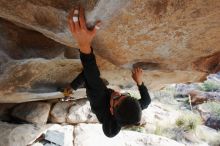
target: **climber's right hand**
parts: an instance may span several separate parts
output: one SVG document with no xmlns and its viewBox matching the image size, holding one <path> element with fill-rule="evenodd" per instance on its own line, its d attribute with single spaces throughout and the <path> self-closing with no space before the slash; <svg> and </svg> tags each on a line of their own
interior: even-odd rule
<svg viewBox="0 0 220 146">
<path fill-rule="evenodd" d="M 91 43 L 96 34 L 98 28 L 99 30 L 100 26 L 100 21 L 97 21 L 96 25 L 95 26 L 92 30 L 89 30 L 86 25 L 84 10 L 85 9 L 81 6 L 78 8 L 72 9 L 69 13 L 68 19 L 68 23 L 70 31 L 71 31 L 72 35 L 75 39 L 77 42 L 81 52 L 84 53 L 88 54 L 91 53 Z"/>
</svg>

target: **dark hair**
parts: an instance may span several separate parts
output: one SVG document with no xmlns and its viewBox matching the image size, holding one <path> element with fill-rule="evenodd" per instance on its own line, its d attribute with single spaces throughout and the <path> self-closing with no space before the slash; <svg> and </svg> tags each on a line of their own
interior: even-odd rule
<svg viewBox="0 0 220 146">
<path fill-rule="evenodd" d="M 127 96 L 126 98 L 122 100 L 120 104 L 115 108 L 114 113 L 115 116 L 119 124 L 122 126 L 133 124 L 135 124 L 139 123 L 141 119 L 142 111 L 139 103 L 137 99 L 133 98 L 134 97 Z"/>
</svg>

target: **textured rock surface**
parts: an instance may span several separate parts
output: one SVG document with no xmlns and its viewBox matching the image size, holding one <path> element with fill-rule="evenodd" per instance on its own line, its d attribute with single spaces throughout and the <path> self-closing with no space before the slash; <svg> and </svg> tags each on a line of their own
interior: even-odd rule
<svg viewBox="0 0 220 146">
<path fill-rule="evenodd" d="M 220 92 L 204 92 L 196 90 L 193 90 L 189 92 L 189 96 L 190 94 L 192 104 L 196 105 L 199 104 L 203 103 L 207 101 L 215 101 L 220 102 Z"/>
<path fill-rule="evenodd" d="M 51 121 L 55 123 L 65 123 L 66 121 L 67 114 L 69 113 L 69 110 L 74 103 L 72 102 L 60 102 L 56 103 L 51 111 Z"/>
<path fill-rule="evenodd" d="M 75 140 L 74 142 L 75 146 L 89 146 L 87 145 L 94 146 L 101 145 L 110 146 L 114 145 L 115 146 L 147 146 L 163 146 L 167 145 L 172 146 L 182 146 L 184 145 L 177 142 L 167 138 L 159 136 L 149 134 L 145 134 L 136 132 L 126 131 L 121 131 L 116 137 L 112 138 L 107 138 L 107 137 L 103 135 L 102 129 L 100 124 L 80 124 L 78 125 L 77 125 L 74 131 L 75 135 Z"/>
<path fill-rule="evenodd" d="M 16 125 L 18 124 L 11 124 L 0 122 L 0 132 L 1 130 L 0 137 L 0 145 L 3 146 L 25 146 L 32 143 L 34 141 L 49 127 L 51 126 L 49 125 L 43 125 L 39 126 L 28 124 Z"/>
<path fill-rule="evenodd" d="M 0 79 L 0 88 L 1 102 L 7 101 L 10 102 L 21 102 L 35 100 L 54 98 L 61 98 L 63 95 L 59 93 L 49 93 L 52 92 L 56 92 L 57 87 L 62 85 L 67 82 L 71 81 L 80 70 L 79 61 L 71 61 L 66 59 L 62 60 L 56 59 L 51 60 L 39 59 L 31 59 L 27 60 L 15 61 L 13 60 L 7 63 L 7 69 L 5 69 L 3 74 L 1 74 Z"/>
<path fill-rule="evenodd" d="M 176 120 L 180 115 L 179 111 L 177 110 L 166 110 L 172 107 L 168 106 L 170 105 L 166 105 L 156 102 L 152 102 L 147 109 L 143 110 L 142 115 L 142 123 L 145 124 L 146 124 L 146 129 L 150 129 L 154 127 L 155 125 L 155 123 L 160 124 L 162 123 L 164 125 L 170 125 L 175 124 Z"/>
<path fill-rule="evenodd" d="M 203 140 L 208 142 L 209 145 L 215 145 L 213 146 L 217 145 L 216 146 L 220 144 L 220 138 L 219 140 L 220 136 L 220 132 L 219 134 L 218 131 L 214 129 L 210 128 L 206 126 L 198 126 L 196 130 L 196 135 L 199 135 L 197 136 L 203 139 Z"/>
<path fill-rule="evenodd" d="M 220 2 L 216 0 L 211 2 L 207 2 L 200 0 L 195 0 L 189 1 L 185 0 L 181 1 L 171 0 L 152 0 L 144 1 L 134 0 L 130 6 L 122 11 L 117 17 L 110 21 L 112 22 L 108 29 L 101 31 L 98 37 L 103 41 L 97 41 L 97 46 L 101 45 L 105 45 L 104 51 L 101 47 L 100 52 L 107 52 L 106 57 L 108 56 L 109 60 L 112 58 L 112 62 L 118 65 L 130 65 L 138 63 L 143 66 L 148 70 L 173 70 L 175 67 L 175 70 L 201 70 L 212 71 L 218 66 L 219 60 L 219 49 L 218 47 L 220 31 L 219 27 L 220 23 L 219 17 L 220 9 L 219 11 Z M 191 65 L 195 63 L 200 65 L 194 67 Z M 211 68 L 208 64 L 213 64 L 213 70 Z M 99 53 L 101 54 L 105 55 L 104 53 Z"/>
<path fill-rule="evenodd" d="M 46 124 L 48 119 L 50 108 L 51 105 L 49 103 L 39 102 L 31 102 L 29 103 L 23 103 L 18 105 L 14 108 L 12 112 L 12 116 L 21 120 L 24 121 L 36 124 Z"/>
<path fill-rule="evenodd" d="M 73 124 L 82 123 L 97 123 L 98 121 L 94 113 L 92 113 L 90 105 L 88 100 L 80 100 L 82 101 L 77 101 L 77 103 L 70 108 L 69 111 L 68 115 L 67 116 L 67 122 L 70 123 L 75 123 Z"/>
<path fill-rule="evenodd" d="M 22 27 L 17 26 L 12 23 L 2 19 L 0 19 L 0 26 L 1 32 L 0 37 L 1 47 L 1 51 L 5 52 L 11 59 L 22 60 L 20 59 L 37 58 L 43 58 L 50 59 L 60 55 L 61 54 L 66 50 L 69 48 L 56 42 L 44 36 L 40 33 L 36 31 L 20 28 Z"/>
<path fill-rule="evenodd" d="M 141 66 L 144 70 L 144 80 L 150 89 L 157 89 L 163 87 L 166 83 L 193 82 L 203 80 L 207 73 L 220 71 L 220 0 L 214 0 L 210 1 L 198 0 L 149 0 L 145 1 L 137 0 L 120 0 L 120 2 L 115 0 L 81 0 L 84 4 L 86 8 L 86 15 L 87 21 L 90 26 L 97 20 L 102 20 L 103 25 L 93 43 L 95 53 L 97 54 L 97 61 L 102 71 L 103 77 L 107 79 L 111 84 L 132 84 L 129 70 L 134 66 Z M 0 0 L 0 27 L 1 31 L 0 36 L 0 93 L 1 103 L 5 99 L 9 100 L 16 96 L 20 97 L 24 95 L 24 100 L 32 96 L 32 92 L 52 92 L 56 86 L 69 82 L 81 69 L 79 60 L 58 60 L 63 58 L 63 54 L 68 58 L 78 59 L 78 53 L 77 49 L 71 49 L 70 47 L 76 48 L 77 46 L 71 36 L 66 23 L 66 17 L 71 7 L 77 5 L 80 0 L 71 1 L 69 0 L 47 0 L 46 2 L 42 0 L 37 1 L 31 0 Z M 37 59 L 29 59 L 32 58 L 45 58 L 51 60 Z M 47 87 L 43 89 L 40 87 Z M 38 96 L 33 94 L 34 97 Z"/>
<path fill-rule="evenodd" d="M 106 26 L 99 34 L 95 42 L 99 55 L 103 56 L 117 65 L 130 65 L 138 63 L 149 70 L 190 70 L 194 69 L 192 63 L 198 63 L 202 66 L 196 66 L 200 70 L 214 71 L 218 67 L 219 59 L 219 48 L 217 47 L 219 42 L 219 12 L 220 2 L 216 0 L 209 2 L 198 0 L 187 1 L 163 0 L 153 0 L 143 1 L 133 0 L 127 1 L 127 6 L 125 0 L 119 3 L 113 0 L 110 1 L 102 0 L 97 3 L 93 0 L 89 7 L 97 6 L 92 11 L 87 14 L 88 20 L 103 18 Z M 71 46 L 75 46 L 69 33 L 66 26 L 66 15 L 71 6 L 70 1 L 50 1 L 46 2 L 40 1 L 36 2 L 32 1 L 12 1 L 9 3 L 5 0 L 1 0 L 1 11 L 0 16 L 8 20 L 19 23 L 28 27 L 34 29 L 55 40 Z M 118 12 L 113 10 L 125 7 Z M 214 64 L 211 69 L 209 63 Z M 103 8 L 106 8 L 105 13 L 100 13 L 104 11 Z M 102 6 L 104 2 L 106 6 Z"/>
</svg>

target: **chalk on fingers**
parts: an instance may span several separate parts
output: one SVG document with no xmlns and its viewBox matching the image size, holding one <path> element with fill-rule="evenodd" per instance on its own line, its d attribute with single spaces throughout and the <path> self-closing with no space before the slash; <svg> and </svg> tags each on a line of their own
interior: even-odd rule
<svg viewBox="0 0 220 146">
<path fill-rule="evenodd" d="M 95 28 L 95 29 L 99 30 L 100 28 L 100 27 L 96 25 Z"/>
<path fill-rule="evenodd" d="M 73 22 L 78 22 L 78 17 L 76 16 L 73 17 Z"/>
</svg>

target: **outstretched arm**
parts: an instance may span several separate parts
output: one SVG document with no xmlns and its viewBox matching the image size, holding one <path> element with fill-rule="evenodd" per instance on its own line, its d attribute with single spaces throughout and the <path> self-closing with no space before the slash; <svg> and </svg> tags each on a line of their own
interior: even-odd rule
<svg viewBox="0 0 220 146">
<path fill-rule="evenodd" d="M 80 8 L 72 9 L 70 12 L 68 18 L 68 22 L 69 28 L 71 32 L 73 37 L 76 41 L 77 42 L 80 49 L 80 57 L 83 67 L 85 79 L 91 88 L 97 87 L 98 88 L 100 87 L 100 83 L 103 87 L 100 77 L 100 72 L 97 66 L 95 56 L 92 51 L 91 44 L 92 41 L 96 34 L 97 29 L 99 29 L 99 26 L 100 22 L 98 21 L 92 30 L 89 30 L 86 25 L 85 16 L 83 7 L 78 7 Z M 98 79 L 98 83 L 97 81 Z"/>
<path fill-rule="evenodd" d="M 80 9 L 72 9 L 69 14 L 68 18 L 68 22 L 69 28 L 72 34 L 72 35 L 75 39 L 78 44 L 79 48 L 80 48 L 80 52 L 84 53 L 85 54 L 90 54 L 92 50 L 91 49 L 91 43 L 96 34 L 96 30 L 99 29 L 100 21 L 97 21 L 96 25 L 95 26 L 92 30 L 89 30 L 86 25 L 85 18 L 84 10 L 83 7 L 78 8 Z"/>
<path fill-rule="evenodd" d="M 151 99 L 147 89 L 143 82 L 143 71 L 142 69 L 138 67 L 139 68 L 134 68 L 132 71 L 132 77 L 133 79 L 137 84 L 141 97 L 141 99 L 139 99 L 139 103 L 140 103 L 142 109 L 143 109 L 147 108 L 151 101 Z"/>
<path fill-rule="evenodd" d="M 89 30 L 86 25 L 85 16 L 83 7 L 78 7 L 80 8 L 72 9 L 70 12 L 68 18 L 68 22 L 69 28 L 71 32 L 73 37 L 76 41 L 77 42 L 80 49 L 80 55 L 81 61 L 83 66 L 84 74 L 85 79 L 91 88 L 97 87 L 98 89 L 101 85 L 102 87 L 102 82 L 100 78 L 100 72 L 97 66 L 95 56 L 92 51 L 91 44 L 92 41 L 95 36 L 100 23 L 98 21 L 97 23 L 92 30 Z"/>
<path fill-rule="evenodd" d="M 106 99 L 102 97 L 105 97 L 106 90 L 107 88 L 103 82 L 100 77 L 100 72 L 98 66 L 97 67 L 95 56 L 93 52 L 91 47 L 91 43 L 96 34 L 97 29 L 99 29 L 99 25 L 98 21 L 92 30 L 90 30 L 87 28 L 84 14 L 84 10 L 81 6 L 80 8 L 71 10 L 68 19 L 69 28 L 71 32 L 73 37 L 76 41 L 77 42 L 80 49 L 80 57 L 83 67 L 83 77 L 85 81 L 87 91 L 87 96 L 89 97 L 90 105 L 100 121 L 101 123 L 102 119 L 103 111 L 99 110 L 100 108 L 101 110 L 104 105 L 104 103 Z"/>
</svg>

